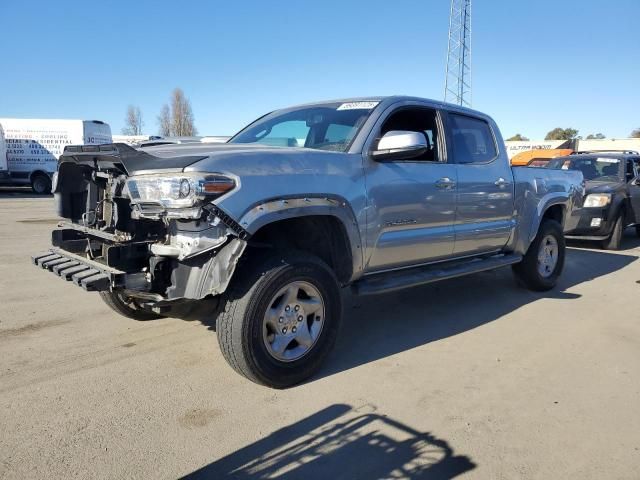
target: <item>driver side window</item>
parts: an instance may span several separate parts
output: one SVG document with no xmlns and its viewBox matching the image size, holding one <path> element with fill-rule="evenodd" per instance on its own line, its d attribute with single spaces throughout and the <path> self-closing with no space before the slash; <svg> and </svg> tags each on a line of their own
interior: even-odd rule
<svg viewBox="0 0 640 480">
<path fill-rule="evenodd" d="M 436 162 L 441 161 L 438 154 L 438 135 L 436 119 L 436 111 L 432 109 L 419 107 L 410 107 L 408 108 L 401 108 L 388 117 L 381 127 L 380 138 L 390 131 L 408 131 L 421 133 L 425 136 L 427 144 L 427 150 L 421 156 L 410 159 L 413 161 L 429 161 Z"/>
</svg>

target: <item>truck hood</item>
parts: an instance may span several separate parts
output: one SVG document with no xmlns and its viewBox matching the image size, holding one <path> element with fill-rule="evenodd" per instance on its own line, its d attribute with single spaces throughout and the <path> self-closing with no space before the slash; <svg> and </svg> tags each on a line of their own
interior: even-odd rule
<svg viewBox="0 0 640 480">
<path fill-rule="evenodd" d="M 245 167 L 255 168 L 256 162 L 263 165 L 262 174 L 266 174 L 278 167 L 278 159 L 285 163 L 299 161 L 295 168 L 300 169 L 299 160 L 329 155 L 334 157 L 342 154 L 334 152 L 326 152 L 302 148 L 274 147 L 255 144 L 195 144 L 167 145 L 135 149 L 125 144 L 106 144 L 94 146 L 68 146 L 59 160 L 58 164 L 73 163 L 92 168 L 98 165 L 103 169 L 120 169 L 129 176 L 150 173 L 175 173 L 185 171 L 220 172 L 225 171 L 229 173 L 240 174 Z"/>
<path fill-rule="evenodd" d="M 152 156 L 140 162 L 137 158 L 132 158 L 124 164 L 129 175 L 144 173 L 150 171 L 167 170 L 174 171 L 179 170 L 192 171 L 231 173 L 239 176 L 248 174 L 253 175 L 265 175 L 283 173 L 291 174 L 307 172 L 320 168 L 323 163 L 320 159 L 330 157 L 335 158 L 345 154 L 338 152 L 316 150 L 305 148 L 268 146 L 257 144 L 225 144 L 205 144 L 167 145 L 145 148 L 138 150 Z"/>
<path fill-rule="evenodd" d="M 611 181 L 613 182 L 605 181 L 586 181 L 585 192 L 586 194 L 601 193 L 613 193 L 624 187 L 624 183 L 619 181 Z"/>
</svg>

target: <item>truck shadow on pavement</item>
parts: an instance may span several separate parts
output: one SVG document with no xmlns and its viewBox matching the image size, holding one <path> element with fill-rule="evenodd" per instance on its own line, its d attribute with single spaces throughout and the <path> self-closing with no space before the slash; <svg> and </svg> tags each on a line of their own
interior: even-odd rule
<svg viewBox="0 0 640 480">
<path fill-rule="evenodd" d="M 370 479 L 393 478 L 430 479 L 451 479 L 476 467 L 469 457 L 456 454 L 448 443 L 430 433 L 421 433 L 397 421 L 375 413 L 375 408 L 368 405 L 357 409 L 343 404 L 334 404 L 300 421 L 276 431 L 270 435 L 232 453 L 184 477 L 189 480 L 229 478 L 240 479 L 348 479 L 363 478 Z"/>
<path fill-rule="evenodd" d="M 636 261 L 639 257 L 621 252 L 567 248 L 565 269 L 556 289 L 548 292 L 532 292 L 517 285 L 510 269 L 506 268 L 472 275 L 378 296 L 364 297 L 353 297 L 347 292 L 344 297 L 343 325 L 334 351 L 323 368 L 310 382 L 438 340 L 470 330 L 493 321 L 527 304 L 542 298 L 551 298 L 559 301 L 577 299 L 581 296 L 567 291 L 572 287 L 619 270 Z M 631 249 L 633 245 L 640 246 L 640 240 L 627 236 L 623 248 Z"/>
</svg>

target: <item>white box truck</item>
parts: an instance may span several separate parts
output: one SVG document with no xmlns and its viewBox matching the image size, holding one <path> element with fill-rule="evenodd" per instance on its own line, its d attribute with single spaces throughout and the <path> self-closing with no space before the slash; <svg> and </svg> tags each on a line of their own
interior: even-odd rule
<svg viewBox="0 0 640 480">
<path fill-rule="evenodd" d="M 49 193 L 51 189 L 51 178 L 57 167 L 57 159 L 62 153 L 66 145 L 97 144 L 112 143 L 112 139 L 110 126 L 104 122 L 93 120 L 30 119 L 29 119 L 0 118 L 0 124 L 4 132 L 8 178 L 0 181 L 4 184 L 17 185 L 31 185 L 35 193 Z"/>
<path fill-rule="evenodd" d="M 0 123 L 0 182 L 8 180 L 9 176 L 7 162 L 7 150 L 6 145 L 3 128 Z"/>
</svg>

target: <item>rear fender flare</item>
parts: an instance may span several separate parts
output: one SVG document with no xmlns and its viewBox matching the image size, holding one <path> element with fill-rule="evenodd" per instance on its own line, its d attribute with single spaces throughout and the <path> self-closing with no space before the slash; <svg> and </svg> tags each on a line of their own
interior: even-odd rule
<svg viewBox="0 0 640 480">
<path fill-rule="evenodd" d="M 536 213 L 531 223 L 527 238 L 528 242 L 526 250 L 536 236 L 540 227 L 542 220 L 546 212 L 552 207 L 558 205 L 562 206 L 563 210 L 563 220 L 567 214 L 567 205 L 569 201 L 569 196 L 563 192 L 550 192 L 541 198 L 536 210 Z"/>
</svg>

